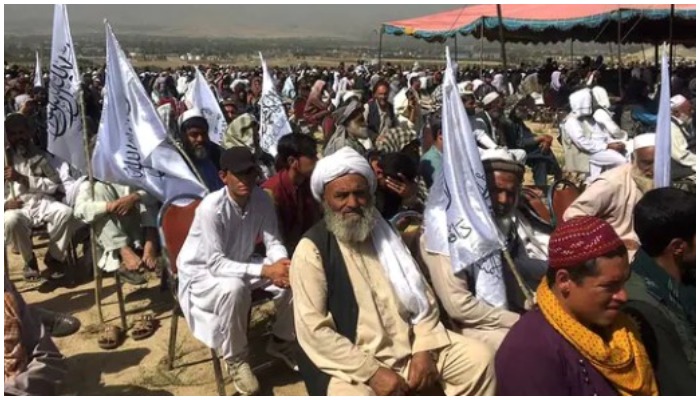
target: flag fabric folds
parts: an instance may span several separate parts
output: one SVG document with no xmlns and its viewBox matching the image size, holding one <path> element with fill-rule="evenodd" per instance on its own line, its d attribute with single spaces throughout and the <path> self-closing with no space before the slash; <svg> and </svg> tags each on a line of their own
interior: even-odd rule
<svg viewBox="0 0 700 400">
<path fill-rule="evenodd" d="M 71 35 L 66 6 L 58 3 L 54 8 L 51 60 L 49 71 L 47 116 L 47 150 L 52 154 L 62 159 L 83 173 L 87 173 L 87 161 L 85 155 L 83 142 L 82 121 L 79 102 L 81 78 L 79 74 Z"/>
<path fill-rule="evenodd" d="M 97 139 L 92 159 L 92 165 L 95 178 L 105 181 L 137 187 L 145 190 L 163 202 L 182 194 L 203 196 L 206 192 L 175 147 L 167 139 L 167 132 L 154 107 L 147 95 L 141 83 L 115 37 L 109 24 L 105 22 L 106 36 L 106 92 Z"/>
<path fill-rule="evenodd" d="M 669 65 L 668 60 L 667 46 L 663 45 L 663 50 L 664 48 L 661 66 L 662 75 L 661 80 L 661 89 L 659 105 L 659 110 L 657 118 L 655 149 L 654 174 L 654 185 L 656 188 L 667 187 L 671 185 L 671 138 L 670 93 Z"/>
<path fill-rule="evenodd" d="M 500 250 L 504 248 L 504 240 L 492 217 L 491 206 L 484 169 L 469 120 L 460 97 L 448 48 L 443 84 L 442 132 L 443 136 L 443 170 L 431 188 L 425 212 L 426 246 L 429 251 L 450 256 L 454 274 L 465 270 L 475 282 L 475 294 L 477 298 L 495 307 L 506 307 L 507 303 Z"/>
<path fill-rule="evenodd" d="M 282 98 L 275 90 L 274 82 L 268 71 L 266 63 L 263 58 L 262 53 L 260 56 L 263 72 L 262 95 L 260 101 L 260 119 L 259 123 L 260 127 L 259 133 L 260 141 L 260 145 L 263 150 L 273 156 L 277 156 L 277 143 L 281 137 L 292 132 Z"/>
<path fill-rule="evenodd" d="M 209 126 L 209 140 L 220 145 L 227 128 L 226 119 L 216 98 L 205 78 L 199 69 L 196 69 L 195 78 L 194 82 L 189 87 L 185 94 L 185 102 L 188 108 L 194 108 L 199 109 L 207 121 Z"/>
<path fill-rule="evenodd" d="M 35 70 L 34 75 L 34 87 L 43 87 L 42 73 L 42 69 L 41 62 L 38 50 L 37 49 L 36 54 Z"/>
</svg>

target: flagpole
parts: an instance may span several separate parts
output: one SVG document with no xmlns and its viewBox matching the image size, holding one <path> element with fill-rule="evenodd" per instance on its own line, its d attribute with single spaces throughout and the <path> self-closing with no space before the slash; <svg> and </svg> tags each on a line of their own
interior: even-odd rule
<svg viewBox="0 0 700 400">
<path fill-rule="evenodd" d="M 95 202 L 94 181 L 94 176 L 92 168 L 91 157 L 89 149 L 89 139 L 87 129 L 87 120 L 84 101 L 83 91 L 82 88 L 79 92 L 80 98 L 80 107 L 82 123 L 82 127 L 84 150 L 87 162 L 87 168 L 91 201 Z M 99 320 L 101 325 L 104 324 L 104 318 L 101 306 L 101 274 L 97 265 L 97 251 L 95 242 L 96 238 L 94 227 L 92 223 L 89 224 L 93 273 L 95 281 L 95 287 L 94 291 Z"/>
<path fill-rule="evenodd" d="M 4 249 L 4 274 L 9 282 L 9 269 L 8 260 L 7 247 L 5 244 Z M 13 184 L 12 182 L 9 182 L 10 191 L 12 200 L 16 200 L 16 197 Z M 5 147 L 4 153 L 5 151 L 4 157 L 4 163 L 5 167 L 9 167 L 9 163 L 7 150 Z M 5 143 L 8 143 L 7 137 L 5 132 L 4 136 Z"/>
<path fill-rule="evenodd" d="M 167 141 L 175 147 L 175 148 L 185 161 L 195 176 L 199 181 L 205 188 L 208 194 L 210 191 L 198 170 L 185 151 L 181 144 L 174 140 L 168 134 Z"/>
<path fill-rule="evenodd" d="M 7 148 L 5 147 L 4 161 L 4 165 L 6 168 L 10 166 L 9 163 L 9 155 L 7 151 Z M 11 197 L 14 201 L 16 198 L 16 196 L 13 184 L 12 182 L 9 182 L 9 186 L 11 195 Z M 6 134 L 6 132 L 4 132 L 4 137 L 5 143 L 9 143 Z"/>
<path fill-rule="evenodd" d="M 516 279 L 517 283 L 519 287 L 526 299 L 526 309 L 530 309 L 535 303 L 531 290 L 526 286 L 522 278 L 515 265 L 514 261 L 507 248 L 504 247 L 502 250 L 503 255 L 511 271 Z M 527 307 L 528 303 L 530 307 Z"/>
</svg>

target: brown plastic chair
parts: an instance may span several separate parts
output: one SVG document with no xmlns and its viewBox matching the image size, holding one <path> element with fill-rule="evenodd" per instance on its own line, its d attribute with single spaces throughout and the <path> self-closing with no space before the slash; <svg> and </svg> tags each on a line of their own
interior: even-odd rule
<svg viewBox="0 0 700 400">
<path fill-rule="evenodd" d="M 570 181 L 563 179 L 554 183 L 550 188 L 548 194 L 548 203 L 552 221 L 551 225 L 554 227 L 561 221 L 566 210 L 578 197 L 581 193 L 580 188 Z"/>
<path fill-rule="evenodd" d="M 522 200 L 519 204 L 519 209 L 531 220 L 547 227 L 551 227 L 551 213 L 549 208 L 537 192 L 531 188 L 527 187 L 523 187 L 521 192 L 522 196 Z"/>
<path fill-rule="evenodd" d="M 179 317 L 182 312 L 178 298 L 177 259 L 180 251 L 185 242 L 194 219 L 195 213 L 202 199 L 198 196 L 186 195 L 181 195 L 170 200 L 162 206 L 158 216 L 158 223 L 161 246 L 166 256 L 167 266 L 163 272 L 163 279 L 167 280 L 167 285 L 169 286 L 174 299 L 174 306 L 172 311 L 167 361 L 168 369 L 172 371 L 174 364 L 176 339 Z M 223 374 L 220 362 L 215 350 L 210 349 L 218 395 L 226 396 Z M 181 206 L 174 203 L 191 200 L 187 205 Z"/>
<path fill-rule="evenodd" d="M 172 313 L 168 350 L 168 369 L 173 370 L 179 317 L 182 312 L 178 298 L 177 257 L 185 242 L 194 219 L 196 210 L 201 202 L 201 197 L 189 195 L 183 195 L 174 198 L 163 205 L 159 213 L 158 220 L 159 232 L 161 240 L 161 246 L 166 255 L 168 265 L 164 274 L 162 283 L 170 287 L 175 302 Z M 214 349 L 210 349 L 218 393 L 221 397 L 226 395 L 222 370 L 218 355 Z M 268 301 L 272 300 L 272 295 L 263 289 L 256 289 L 251 294 L 251 309 L 256 306 Z M 187 205 L 181 206 L 174 204 L 180 200 L 193 200 Z M 254 370 L 269 366 L 272 362 L 266 362 L 256 366 Z"/>
</svg>

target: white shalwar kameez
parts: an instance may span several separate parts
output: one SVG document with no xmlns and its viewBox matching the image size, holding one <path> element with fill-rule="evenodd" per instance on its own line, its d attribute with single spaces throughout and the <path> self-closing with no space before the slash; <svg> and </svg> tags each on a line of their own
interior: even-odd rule
<svg viewBox="0 0 700 400">
<path fill-rule="evenodd" d="M 211 348 L 216 349 L 225 360 L 243 358 L 247 352 L 247 329 L 252 290 L 262 288 L 275 295 L 276 319 L 272 332 L 277 338 L 288 341 L 294 340 L 294 333 L 291 289 L 279 288 L 266 279 L 261 278 L 262 265 L 269 265 L 288 257 L 286 250 L 279 237 L 277 218 L 274 206 L 270 198 L 260 188 L 254 187 L 245 209 L 241 209 L 225 187 L 206 196 L 198 207 L 188 236 L 177 259 L 179 282 L 179 300 L 186 320 L 194 336 Z M 253 253 L 257 238 L 261 238 L 266 248 L 266 259 Z"/>
</svg>

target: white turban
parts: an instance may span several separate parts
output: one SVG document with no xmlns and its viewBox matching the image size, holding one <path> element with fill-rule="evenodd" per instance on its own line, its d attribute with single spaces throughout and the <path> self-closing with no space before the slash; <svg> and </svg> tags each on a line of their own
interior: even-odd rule
<svg viewBox="0 0 700 400">
<path fill-rule="evenodd" d="M 196 108 L 190 108 L 181 115 L 178 120 L 178 126 L 181 128 L 184 123 L 189 120 L 196 117 L 205 118 L 202 113 L 200 109 Z"/>
<path fill-rule="evenodd" d="M 494 91 L 489 93 L 483 97 L 482 102 L 482 103 L 485 107 L 500 97 L 499 93 Z"/>
<path fill-rule="evenodd" d="M 29 101 L 32 100 L 31 96 L 27 94 L 21 94 L 15 97 L 15 110 L 20 111 L 23 106 Z"/>
<path fill-rule="evenodd" d="M 671 104 L 671 109 L 674 110 L 678 108 L 684 104 L 688 100 L 682 95 L 675 95 L 677 96 L 673 96 L 670 100 Z"/>
<path fill-rule="evenodd" d="M 634 139 L 633 144 L 633 148 L 635 151 L 639 149 L 650 147 L 655 147 L 655 137 L 656 137 L 655 133 L 644 133 L 646 134 L 637 135 Z"/>
<path fill-rule="evenodd" d="M 330 155 L 318 161 L 312 175 L 310 184 L 313 196 L 319 202 L 321 203 L 326 184 L 345 175 L 352 174 L 358 174 L 363 176 L 367 181 L 370 187 L 371 193 L 375 192 L 377 184 L 375 174 L 367 160 L 356 151 L 349 147 L 344 147 Z"/>
<path fill-rule="evenodd" d="M 396 231 L 381 216 L 378 211 L 374 208 L 375 223 L 370 236 L 385 275 L 389 280 L 397 297 L 402 305 L 409 313 L 413 324 L 417 324 L 430 314 L 431 306 L 426 294 L 428 290 L 417 265 L 410 252 Z M 326 184 L 340 177 L 350 174 L 360 174 L 366 178 L 373 193 L 376 188 L 376 179 L 373 171 L 366 159 L 350 147 L 344 147 L 331 155 L 319 160 L 311 177 L 311 188 L 314 198 L 320 203 Z"/>
<path fill-rule="evenodd" d="M 573 113 L 579 116 L 590 116 L 592 113 L 592 100 L 591 91 L 587 88 L 574 92 L 569 98 L 571 109 Z"/>
<path fill-rule="evenodd" d="M 609 97 L 607 92 L 605 88 L 598 86 L 596 86 L 590 90 L 592 90 L 592 95 L 597 105 L 605 109 L 609 109 L 611 104 L 610 103 Z"/>
</svg>

